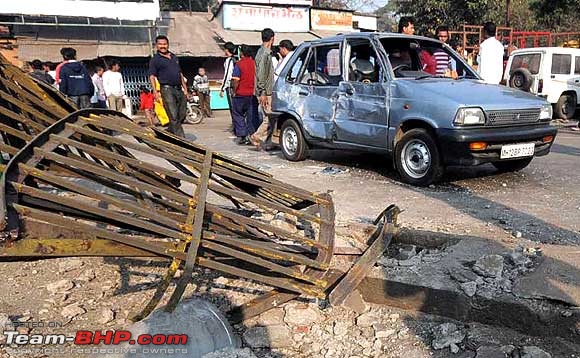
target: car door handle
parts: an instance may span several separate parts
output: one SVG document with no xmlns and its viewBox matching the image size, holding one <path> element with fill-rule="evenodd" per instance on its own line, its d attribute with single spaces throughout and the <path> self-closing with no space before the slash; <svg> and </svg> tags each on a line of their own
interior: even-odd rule
<svg viewBox="0 0 580 358">
<path fill-rule="evenodd" d="M 580 80 L 576 80 L 573 82 L 578 83 L 580 82 Z"/>
<path fill-rule="evenodd" d="M 304 89 L 300 89 L 298 93 L 301 96 L 307 96 L 311 93 L 310 92 Z"/>
<path fill-rule="evenodd" d="M 551 75 L 550 78 L 553 79 L 557 76 L 554 75 Z"/>
</svg>

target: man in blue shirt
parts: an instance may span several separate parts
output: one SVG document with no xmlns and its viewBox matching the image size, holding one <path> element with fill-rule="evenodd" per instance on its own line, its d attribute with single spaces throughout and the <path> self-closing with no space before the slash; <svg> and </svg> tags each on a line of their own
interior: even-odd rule
<svg viewBox="0 0 580 358">
<path fill-rule="evenodd" d="M 150 60 L 149 69 L 150 80 L 156 100 L 162 99 L 164 107 L 170 121 L 168 131 L 180 137 L 185 137 L 182 125 L 186 117 L 186 103 L 188 92 L 185 79 L 182 74 L 178 60 L 174 53 L 169 52 L 169 42 L 166 36 L 161 35 L 156 37 L 157 54 Z M 157 91 L 156 81 L 158 81 L 160 86 L 160 91 Z"/>
</svg>

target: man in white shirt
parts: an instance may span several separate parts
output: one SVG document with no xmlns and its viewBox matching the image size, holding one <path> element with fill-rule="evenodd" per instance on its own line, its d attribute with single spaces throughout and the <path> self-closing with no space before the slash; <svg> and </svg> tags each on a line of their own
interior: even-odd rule
<svg viewBox="0 0 580 358">
<path fill-rule="evenodd" d="M 503 67 L 504 47 L 501 42 L 496 39 L 496 25 L 492 22 L 488 22 L 484 24 L 483 28 L 485 40 L 481 43 L 479 53 L 479 61 L 478 72 L 485 82 L 491 84 L 499 84 L 503 75 Z"/>
<path fill-rule="evenodd" d="M 232 124 L 230 127 L 230 131 L 234 131 L 233 115 L 232 110 L 233 105 L 232 98 L 233 97 L 231 84 L 232 78 L 232 73 L 235 65 L 236 59 L 235 60 L 236 46 L 231 42 L 226 42 L 224 46 L 224 52 L 226 56 L 226 60 L 224 62 L 224 75 L 222 81 L 222 85 L 219 92 L 220 97 L 224 97 L 224 93 L 225 94 L 228 104 L 232 118 Z"/>
<path fill-rule="evenodd" d="M 279 52 L 282 57 L 282 59 L 278 64 L 275 69 L 274 74 L 274 80 L 277 80 L 282 70 L 290 58 L 293 52 L 294 48 L 294 47 L 293 43 L 289 40 L 282 40 L 279 44 Z"/>
<path fill-rule="evenodd" d="M 109 66 L 110 69 L 104 73 L 102 77 L 103 81 L 103 85 L 107 99 L 107 103 L 109 108 L 110 109 L 122 112 L 124 106 L 123 101 L 125 97 L 125 93 L 124 84 L 122 76 L 120 72 L 120 64 L 118 60 L 114 59 L 110 61 Z"/>
</svg>

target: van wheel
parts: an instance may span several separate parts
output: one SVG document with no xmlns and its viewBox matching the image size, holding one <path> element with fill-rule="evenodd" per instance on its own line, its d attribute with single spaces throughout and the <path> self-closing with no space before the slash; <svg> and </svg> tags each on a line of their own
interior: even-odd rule
<svg viewBox="0 0 580 358">
<path fill-rule="evenodd" d="M 534 157 L 530 157 L 530 158 L 521 159 L 505 161 L 500 161 L 494 162 L 491 164 L 497 168 L 500 172 L 508 172 L 519 171 L 523 169 L 529 165 L 533 158 Z"/>
<path fill-rule="evenodd" d="M 564 94 L 560 96 L 560 97 L 554 108 L 554 112 L 557 118 L 564 119 L 572 119 L 575 113 L 577 104 L 576 97 L 571 94 Z"/>
<path fill-rule="evenodd" d="M 426 186 L 440 179 L 443 173 L 443 168 L 437 146 L 432 136 L 424 129 L 419 128 L 408 130 L 397 143 L 395 149 L 395 164 L 398 172 L 404 182 L 414 185 L 421 186 Z"/>
<path fill-rule="evenodd" d="M 297 123 L 292 120 L 286 120 L 281 127 L 280 138 L 280 145 L 285 158 L 290 161 L 302 161 L 308 157 L 308 146 Z"/>
</svg>

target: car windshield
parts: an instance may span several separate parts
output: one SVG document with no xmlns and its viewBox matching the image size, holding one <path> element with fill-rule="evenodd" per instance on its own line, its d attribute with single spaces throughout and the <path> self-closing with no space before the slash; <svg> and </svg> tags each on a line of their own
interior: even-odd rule
<svg viewBox="0 0 580 358">
<path fill-rule="evenodd" d="M 432 41 L 409 38 L 384 38 L 380 40 L 386 52 L 394 74 L 396 78 L 414 79 L 418 80 L 426 78 L 438 77 L 447 78 L 478 78 L 472 68 L 454 51 L 438 42 Z"/>
</svg>

